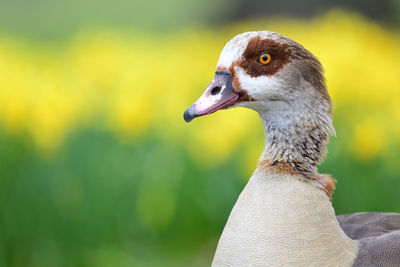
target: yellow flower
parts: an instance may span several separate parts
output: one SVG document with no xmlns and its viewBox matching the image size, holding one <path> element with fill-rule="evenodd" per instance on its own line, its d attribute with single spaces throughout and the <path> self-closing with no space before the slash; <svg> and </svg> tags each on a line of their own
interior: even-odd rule
<svg viewBox="0 0 400 267">
<path fill-rule="evenodd" d="M 369 160 L 373 159 L 380 154 L 384 144 L 384 136 L 383 131 L 378 122 L 370 120 L 366 120 L 356 125 L 354 132 L 354 148 L 358 157 L 363 160 Z"/>
</svg>

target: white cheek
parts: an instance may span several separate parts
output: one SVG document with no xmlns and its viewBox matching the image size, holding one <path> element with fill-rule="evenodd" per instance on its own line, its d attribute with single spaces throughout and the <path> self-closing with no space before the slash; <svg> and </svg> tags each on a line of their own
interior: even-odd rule
<svg viewBox="0 0 400 267">
<path fill-rule="evenodd" d="M 282 86 L 281 84 L 281 80 L 273 76 L 266 76 L 252 77 L 245 72 L 243 68 L 239 67 L 235 67 L 236 75 L 238 76 L 242 89 L 246 90 L 248 94 L 252 97 L 257 100 L 263 100 L 269 96 L 277 94 Z"/>
</svg>

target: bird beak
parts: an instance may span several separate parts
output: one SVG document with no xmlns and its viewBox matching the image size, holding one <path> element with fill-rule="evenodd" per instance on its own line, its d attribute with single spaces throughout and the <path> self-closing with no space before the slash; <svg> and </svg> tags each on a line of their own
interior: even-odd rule
<svg viewBox="0 0 400 267">
<path fill-rule="evenodd" d="M 219 110 L 230 106 L 236 103 L 239 99 L 239 95 L 234 89 L 232 83 L 232 77 L 230 73 L 226 71 L 217 71 L 213 79 L 210 84 L 206 89 L 202 96 L 191 106 L 184 112 L 184 121 L 189 122 L 195 118 L 201 116 L 213 113 Z"/>
</svg>

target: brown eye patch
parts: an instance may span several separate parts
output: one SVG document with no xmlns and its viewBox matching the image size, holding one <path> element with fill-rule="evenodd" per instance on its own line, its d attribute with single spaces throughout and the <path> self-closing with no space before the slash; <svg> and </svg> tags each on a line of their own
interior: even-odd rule
<svg viewBox="0 0 400 267">
<path fill-rule="evenodd" d="M 279 43 L 270 39 L 265 39 L 263 40 L 258 36 L 251 38 L 243 54 L 243 60 L 240 61 L 239 66 L 243 68 L 251 77 L 256 77 L 264 75 L 268 76 L 272 75 L 282 68 L 285 64 L 289 62 L 289 56 L 290 52 L 286 44 Z M 269 54 L 271 58 L 268 64 L 261 64 L 259 58 L 265 53 Z"/>
</svg>

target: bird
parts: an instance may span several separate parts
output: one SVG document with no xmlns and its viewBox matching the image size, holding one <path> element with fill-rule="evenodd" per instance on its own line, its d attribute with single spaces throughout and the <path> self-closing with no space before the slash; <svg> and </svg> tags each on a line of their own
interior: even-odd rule
<svg viewBox="0 0 400 267">
<path fill-rule="evenodd" d="M 244 107 L 256 111 L 261 119 L 265 132 L 265 146 L 255 170 L 235 203 L 219 240 L 211 266 L 400 266 L 400 213 L 365 212 L 336 216 L 331 202 L 336 180 L 329 175 L 318 173 L 317 167 L 326 156 L 329 137 L 335 135 L 332 119 L 333 104 L 328 92 L 321 62 L 313 54 L 298 43 L 287 37 L 271 31 L 252 31 L 239 34 L 226 43 L 219 57 L 214 78 L 199 99 L 184 112 L 184 121 L 189 122 L 195 118 L 213 113 L 219 110 L 237 107 Z"/>
</svg>

